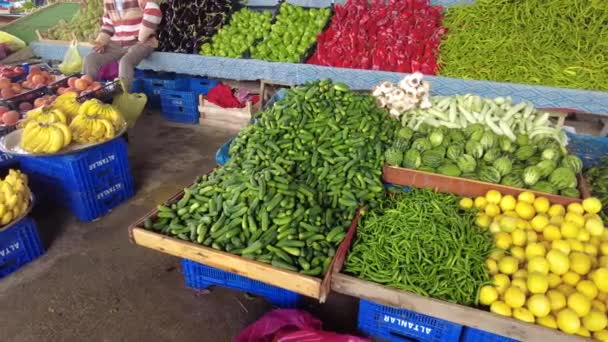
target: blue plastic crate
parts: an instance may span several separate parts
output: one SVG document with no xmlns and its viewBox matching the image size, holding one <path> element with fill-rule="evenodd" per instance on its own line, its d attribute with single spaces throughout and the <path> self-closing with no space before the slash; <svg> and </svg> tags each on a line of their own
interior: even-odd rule
<svg viewBox="0 0 608 342">
<path fill-rule="evenodd" d="M 5 153 L 0 153 L 0 168 L 4 168 L 11 165 L 16 164 L 17 160 L 12 155 Z"/>
<path fill-rule="evenodd" d="M 145 93 L 144 91 L 143 80 L 141 79 L 134 79 L 131 86 L 131 93 Z"/>
<path fill-rule="evenodd" d="M 0 231 L 0 279 L 16 271 L 21 267 L 34 260 L 44 253 L 37 229 L 35 221 L 29 217 L 25 217 L 19 221 L 14 223 L 8 228 Z"/>
<path fill-rule="evenodd" d="M 168 121 L 190 124 L 199 124 L 200 115 L 198 109 L 186 107 L 176 106 L 169 106 L 163 105 L 162 116 Z"/>
<path fill-rule="evenodd" d="M 273 286 L 245 277 L 211 267 L 186 259 L 182 259 L 182 265 L 186 286 L 195 289 L 205 289 L 211 286 L 219 286 L 238 290 L 260 296 L 262 296 L 275 305 L 283 308 L 296 307 L 302 296 L 294 292 Z"/>
<path fill-rule="evenodd" d="M 367 300 L 361 299 L 359 304 L 358 323 L 358 329 L 367 334 L 386 339 L 390 341 L 406 341 L 453 342 L 459 341 L 463 326 L 457 324 L 413 312 L 408 310 L 395 308 L 378 304 Z"/>
<path fill-rule="evenodd" d="M 189 89 L 190 83 L 190 77 L 185 75 L 175 74 L 155 74 L 153 75 L 144 75 L 142 79 L 146 87 L 153 89 L 185 90 Z"/>
<path fill-rule="evenodd" d="M 196 93 L 192 91 L 184 91 L 176 90 L 162 89 L 160 92 L 161 99 L 161 103 L 163 108 L 172 106 L 179 107 L 193 108 L 196 109 L 198 108 L 198 97 Z"/>
<path fill-rule="evenodd" d="M 20 169 L 29 176 L 31 187 L 36 195 L 68 207 L 81 221 L 91 221 L 103 215 L 119 205 L 134 195 L 134 186 L 128 159 L 126 144 L 121 137 L 97 146 L 71 154 L 46 157 L 19 157 Z"/>
<path fill-rule="evenodd" d="M 217 81 L 199 77 L 191 77 L 190 80 L 189 89 L 197 94 L 207 95 L 210 90 L 216 86 L 219 82 Z"/>
<path fill-rule="evenodd" d="M 599 163 L 602 157 L 608 156 L 608 137 L 602 137 L 566 132 L 569 140 L 568 148 L 570 151 L 578 156 L 583 160 L 584 168 L 589 168 Z"/>
<path fill-rule="evenodd" d="M 463 331 L 460 342 L 476 342 L 480 341 L 489 342 L 518 342 L 517 340 L 506 337 L 488 332 L 468 327 L 463 327 Z"/>
</svg>

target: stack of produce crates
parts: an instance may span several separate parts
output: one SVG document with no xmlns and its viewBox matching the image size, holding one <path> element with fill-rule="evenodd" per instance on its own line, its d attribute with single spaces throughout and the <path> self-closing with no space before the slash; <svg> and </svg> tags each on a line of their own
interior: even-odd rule
<svg viewBox="0 0 608 342">
<path fill-rule="evenodd" d="M 199 120 L 198 105 L 198 95 L 205 95 L 219 82 L 205 78 L 174 74 L 159 74 L 139 71 L 136 75 L 137 79 L 134 83 L 132 88 L 132 92 L 142 92 L 146 94 L 151 108 L 161 108 L 163 117 L 169 121 L 193 124 L 198 124 Z"/>
<path fill-rule="evenodd" d="M 10 224 L 5 228 L 0 228 L 0 279 L 11 274 L 23 266 L 34 260 L 44 253 L 44 250 L 41 243 L 35 221 L 27 216 L 19 220 Z"/>
<path fill-rule="evenodd" d="M 126 144 L 123 138 L 117 138 L 96 146 L 69 154 L 45 157 L 19 157 L 20 169 L 29 176 L 31 187 L 37 195 L 67 207 L 81 220 L 87 222 L 98 218 L 119 205 L 134 195 L 134 186 L 128 160 Z"/>
<path fill-rule="evenodd" d="M 289 290 L 283 289 L 273 286 L 245 277 L 208 266 L 186 259 L 182 259 L 182 265 L 186 286 L 195 289 L 206 289 L 212 286 L 219 286 L 237 290 L 263 297 L 276 306 L 286 308 L 296 307 L 302 296 Z"/>
<path fill-rule="evenodd" d="M 471 342 L 475 341 L 494 342 L 517 342 L 509 338 L 472 328 L 453 323 L 404 309 L 395 308 L 378 304 L 361 298 L 359 305 L 358 322 L 358 329 L 363 333 L 391 341 L 418 341 L 441 342 Z"/>
</svg>

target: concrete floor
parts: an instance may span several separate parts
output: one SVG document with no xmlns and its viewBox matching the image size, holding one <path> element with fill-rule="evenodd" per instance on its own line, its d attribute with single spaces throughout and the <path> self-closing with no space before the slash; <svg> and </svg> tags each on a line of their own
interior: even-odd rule
<svg viewBox="0 0 608 342">
<path fill-rule="evenodd" d="M 157 112 L 144 115 L 129 135 L 129 152 L 132 171 L 136 182 L 137 192 L 133 198 L 99 220 L 91 223 L 80 223 L 67 210 L 48 205 L 36 208 L 33 215 L 37 220 L 42 240 L 47 249 L 46 254 L 13 274 L 0 281 L 0 341 L 10 342 L 73 341 L 230 341 L 243 329 L 272 307 L 262 298 L 251 298 L 240 292 L 215 287 L 208 295 L 185 288 L 178 258 L 134 245 L 129 241 L 127 227 L 158 203 L 163 201 L 191 182 L 198 175 L 206 173 L 215 167 L 215 152 L 219 146 L 237 132 L 216 127 L 172 124 L 164 121 Z M 357 304 L 352 298 L 331 294 L 328 304 L 319 305 L 309 300 L 302 306 L 323 320 L 326 328 L 342 332 L 353 332 L 356 325 Z"/>
</svg>

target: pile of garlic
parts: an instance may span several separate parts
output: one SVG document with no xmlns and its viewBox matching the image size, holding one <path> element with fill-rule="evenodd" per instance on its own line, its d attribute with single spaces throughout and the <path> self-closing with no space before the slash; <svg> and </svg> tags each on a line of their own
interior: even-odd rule
<svg viewBox="0 0 608 342">
<path fill-rule="evenodd" d="M 431 108 L 430 93 L 430 83 L 423 80 L 423 75 L 417 72 L 407 76 L 396 84 L 389 82 L 383 82 L 374 88 L 372 94 L 377 100 L 378 106 L 390 109 L 390 115 L 398 119 L 401 114 L 416 107 L 418 104 L 421 109 Z"/>
</svg>

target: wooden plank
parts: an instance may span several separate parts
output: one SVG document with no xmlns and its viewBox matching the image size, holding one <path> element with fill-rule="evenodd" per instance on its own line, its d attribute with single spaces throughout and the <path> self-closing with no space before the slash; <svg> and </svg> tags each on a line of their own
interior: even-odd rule
<svg viewBox="0 0 608 342">
<path fill-rule="evenodd" d="M 380 304 L 409 310 L 441 319 L 516 339 L 520 341 L 549 341 L 553 342 L 570 341 L 588 341 L 588 339 L 579 336 L 569 335 L 559 331 L 501 316 L 485 311 L 421 296 L 411 293 L 390 288 L 377 284 L 359 279 L 340 273 L 334 273 L 332 277 L 331 288 L 336 292 L 359 298 L 363 298 Z"/>
<path fill-rule="evenodd" d="M 384 182 L 398 185 L 411 186 L 419 188 L 428 188 L 443 192 L 447 192 L 462 196 L 477 196 L 484 195 L 488 190 L 493 189 L 497 190 L 504 194 L 509 194 L 515 196 L 524 191 L 529 191 L 539 196 L 544 196 L 552 203 L 566 205 L 573 202 L 582 202 L 578 199 L 525 189 L 518 188 L 457 177 L 448 176 L 416 170 L 398 167 L 388 166 L 384 166 L 383 171 L 383 178 Z M 579 189 L 584 196 L 587 192 L 581 188 L 581 184 L 583 184 L 582 177 L 578 174 L 579 185 Z"/>
<path fill-rule="evenodd" d="M 247 259 L 228 253 L 219 251 L 189 242 L 173 238 L 140 228 L 136 227 L 131 230 L 132 238 L 136 244 L 178 257 L 184 258 L 266 283 L 314 298 L 320 298 L 320 292 L 321 280 L 319 279 L 280 269 L 267 264 Z"/>
</svg>

